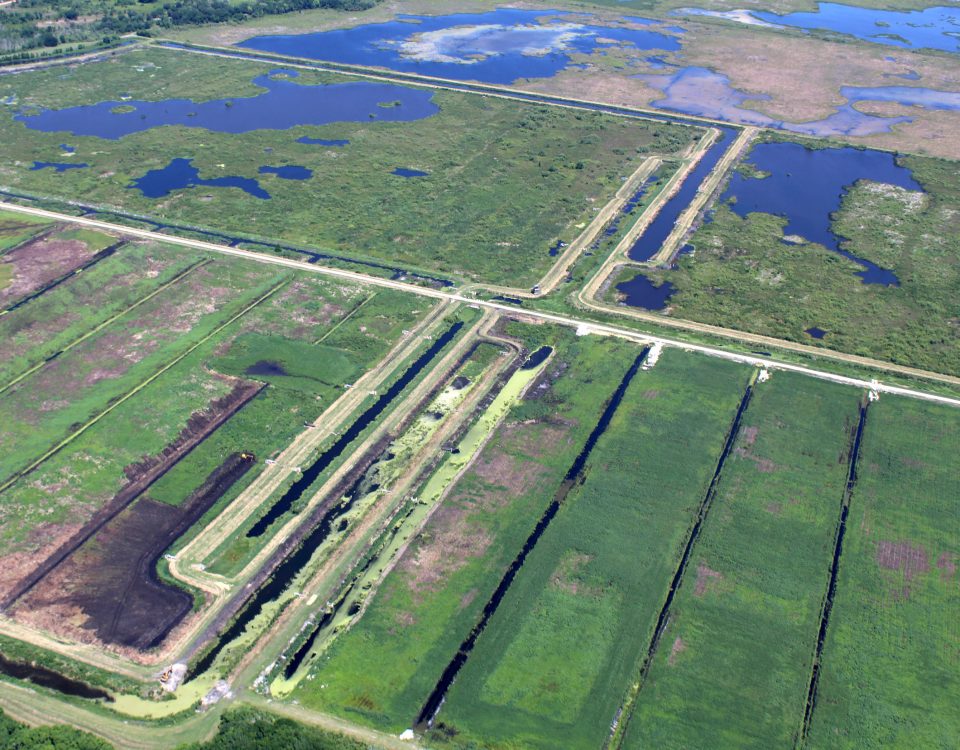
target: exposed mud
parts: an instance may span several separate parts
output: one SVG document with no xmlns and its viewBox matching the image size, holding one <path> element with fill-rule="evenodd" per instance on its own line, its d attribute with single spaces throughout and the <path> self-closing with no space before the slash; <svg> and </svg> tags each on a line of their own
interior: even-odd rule
<svg viewBox="0 0 960 750">
<path fill-rule="evenodd" d="M 5 288 L 0 290 L 0 304 L 8 304 L 33 293 L 82 265 L 93 257 L 85 241 L 58 239 L 58 235 L 50 235 L 31 240 L 4 255 L 2 262 L 13 266 L 11 283 Z"/>
<path fill-rule="evenodd" d="M 189 613 L 193 606 L 193 597 L 184 590 L 159 580 L 156 564 L 165 550 L 184 533 L 238 480 L 255 464 L 253 454 L 236 453 L 229 456 L 180 507 L 160 503 L 146 496 L 116 516 L 18 602 L 13 613 L 58 634 L 86 642 L 95 641 L 144 651 L 159 645 L 168 632 Z M 74 610 L 79 616 L 67 620 L 56 615 L 66 610 Z"/>
<path fill-rule="evenodd" d="M 675 664 L 677 657 L 688 648 L 679 635 L 675 640 L 671 648 L 671 652 L 668 661 L 671 666 Z"/>
<path fill-rule="evenodd" d="M 716 580 L 718 581 L 723 579 L 723 575 L 720 572 L 713 570 L 702 561 L 698 565 L 696 573 L 696 579 L 694 591 L 694 595 L 699 597 L 704 595 L 710 587 L 711 581 Z"/>
<path fill-rule="evenodd" d="M 23 596 L 68 557 L 76 551 L 109 522 L 126 508 L 149 487 L 257 394 L 263 388 L 263 384 L 238 381 L 227 395 L 215 400 L 203 411 L 193 413 L 179 436 L 164 448 L 159 455 L 146 457 L 124 468 L 128 482 L 110 501 L 99 510 L 75 533 L 54 551 L 39 565 L 9 590 L 0 604 L 4 608 L 8 608 L 19 598 Z"/>
<path fill-rule="evenodd" d="M 910 582 L 917 574 L 929 572 L 930 566 L 926 550 L 921 546 L 915 547 L 909 542 L 880 541 L 877 546 L 876 555 L 876 561 L 882 568 L 901 571 L 905 580 Z"/>
</svg>

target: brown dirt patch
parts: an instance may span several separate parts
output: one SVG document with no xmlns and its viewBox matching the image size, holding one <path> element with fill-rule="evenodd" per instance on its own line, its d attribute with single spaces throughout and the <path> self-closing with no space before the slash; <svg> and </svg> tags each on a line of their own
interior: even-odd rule
<svg viewBox="0 0 960 750">
<path fill-rule="evenodd" d="M 597 589 L 585 585 L 580 579 L 580 573 L 589 562 L 594 559 L 593 555 L 581 553 L 568 553 L 560 562 L 555 572 L 551 577 L 551 585 L 566 592 L 576 595 L 580 594 L 593 595 L 600 593 Z"/>
<path fill-rule="evenodd" d="M 671 648 L 671 652 L 667 662 L 671 665 L 674 665 L 679 654 L 680 654 L 688 648 L 679 635 L 675 640 Z"/>
<path fill-rule="evenodd" d="M 767 505 L 765 509 L 768 512 L 775 515 L 778 515 L 782 513 L 783 507 L 781 503 L 776 502 L 772 502 Z"/>
<path fill-rule="evenodd" d="M 949 581 L 957 571 L 957 555 L 949 552 L 944 552 L 937 558 L 936 567 L 941 571 L 941 580 L 945 581 Z"/>
<path fill-rule="evenodd" d="M 713 580 L 723 580 L 723 576 L 720 572 L 713 570 L 703 562 L 699 562 L 697 569 L 694 593 L 697 597 L 705 595 Z"/>
<path fill-rule="evenodd" d="M 882 541 L 877 544 L 876 561 L 882 568 L 901 571 L 905 580 L 910 581 L 918 574 L 927 572 L 930 568 L 926 550 L 921 546 L 914 547 L 910 542 L 902 542 Z"/>
<path fill-rule="evenodd" d="M 86 262 L 93 256 L 86 243 L 79 240 L 70 240 L 58 239 L 56 235 L 51 235 L 27 243 L 5 255 L 0 263 L 13 265 L 11 283 L 5 288 L 0 290 L 0 303 L 9 303 L 34 292 Z"/>
<path fill-rule="evenodd" d="M 503 451 L 511 456 L 518 455 L 526 455 L 532 458 L 539 458 L 556 452 L 562 444 L 569 444 L 568 432 L 574 423 L 556 420 L 550 423 L 542 422 L 519 422 L 506 424 L 499 431 L 499 443 Z"/>
<path fill-rule="evenodd" d="M 753 446 L 756 440 L 759 430 L 758 426 L 749 426 L 744 428 L 743 427 L 741 440 L 743 446 L 749 447 Z"/>
<path fill-rule="evenodd" d="M 479 592 L 478 589 L 474 588 L 464 594 L 460 601 L 459 606 L 459 610 L 461 611 L 470 605 L 476 598 Z"/>
<path fill-rule="evenodd" d="M 641 395 L 641 397 L 646 400 L 654 400 L 659 397 L 660 391 L 655 389 L 645 390 Z"/>
</svg>

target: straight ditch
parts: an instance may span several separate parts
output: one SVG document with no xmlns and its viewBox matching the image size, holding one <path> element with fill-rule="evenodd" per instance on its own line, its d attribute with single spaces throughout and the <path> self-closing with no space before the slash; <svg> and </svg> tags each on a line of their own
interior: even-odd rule
<svg viewBox="0 0 960 750">
<path fill-rule="evenodd" d="M 441 675 L 440 679 L 421 709 L 415 721 L 414 728 L 418 731 L 429 729 L 441 708 L 450 687 L 467 660 L 481 634 L 496 611 L 526 559 L 546 530 L 571 490 L 583 481 L 586 463 L 597 442 L 605 431 L 623 399 L 626 391 L 647 355 L 650 348 L 645 348 L 635 359 L 608 402 L 595 427 L 565 476 L 552 501 L 525 542 L 520 552 L 508 568 L 491 597 L 483 608 L 481 616 Z"/>
</svg>

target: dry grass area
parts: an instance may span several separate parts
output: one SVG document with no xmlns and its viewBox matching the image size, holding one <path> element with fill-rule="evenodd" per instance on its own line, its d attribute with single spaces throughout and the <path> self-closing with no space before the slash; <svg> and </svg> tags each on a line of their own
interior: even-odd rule
<svg viewBox="0 0 960 750">
<path fill-rule="evenodd" d="M 755 29 L 728 28 L 710 24 L 686 23 L 688 32 L 684 39 L 684 59 L 687 64 L 707 67 L 729 77 L 731 86 L 748 94 L 769 95 L 769 100 L 749 102 L 748 106 L 775 118 L 800 123 L 825 118 L 846 101 L 839 91 L 844 86 L 884 86 L 907 85 L 952 91 L 957 90 L 960 79 L 960 60 L 941 55 L 927 55 L 878 45 L 833 42 Z M 885 115 L 906 114 L 917 119 L 914 123 L 901 126 L 893 133 L 857 139 L 868 144 L 960 159 L 960 115 L 951 112 L 862 104 L 857 109 Z M 920 76 L 917 80 L 908 82 L 895 76 L 913 72 Z"/>
</svg>

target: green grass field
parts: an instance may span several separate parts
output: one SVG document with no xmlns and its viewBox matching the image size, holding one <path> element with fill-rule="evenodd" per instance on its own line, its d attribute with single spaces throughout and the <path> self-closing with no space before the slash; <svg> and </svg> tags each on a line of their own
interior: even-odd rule
<svg viewBox="0 0 960 750">
<path fill-rule="evenodd" d="M 206 262 L 175 281 L 174 276 L 202 258 L 200 254 L 155 246 L 130 245 L 97 266 L 0 319 L 0 328 L 22 356 L 5 361 L 4 378 L 24 375 L 0 400 L 5 476 L 28 465 L 95 416 L 112 407 L 108 414 L 3 492 L 2 533 L 7 553 L 33 553 L 64 525 L 85 518 L 115 494 L 127 480 L 124 467 L 159 452 L 178 436 L 192 414 L 204 411 L 214 399 L 226 394 L 238 379 L 267 381 L 268 387 L 149 488 L 151 498 L 177 506 L 231 453 L 248 450 L 261 459 L 274 455 L 342 393 L 342 385 L 377 362 L 429 306 L 422 300 L 388 290 L 377 292 L 238 260 L 203 258 Z M 249 376 L 245 369 L 263 360 L 289 366 L 290 375 Z M 255 470 L 234 485 L 210 513 L 218 511 L 257 475 Z M 275 293 L 215 334 L 216 329 L 279 283 Z M 196 345 L 193 350 L 121 404 L 115 402 Z M 64 350 L 63 354 L 32 371 L 45 353 Z M 141 305 L 125 313 L 132 303 L 143 300 Z"/>
<path fill-rule="evenodd" d="M 585 483 L 569 495 L 560 513 L 533 551 L 454 684 L 437 720 L 436 734 L 461 747 L 596 748 L 602 746 L 624 696 L 636 675 L 695 513 L 705 493 L 750 372 L 747 367 L 672 351 L 665 353 L 653 370 L 636 375 L 611 423 L 589 457 Z"/>
<path fill-rule="evenodd" d="M 960 560 L 958 508 L 960 493 L 957 448 L 960 443 L 960 415 L 956 410 L 886 396 L 869 409 L 841 561 L 835 601 L 824 648 L 821 679 L 806 748 L 946 748 L 955 746 L 960 732 L 960 714 L 955 710 L 960 698 L 960 634 L 960 594 L 957 571 Z"/>
<path fill-rule="evenodd" d="M 787 373 L 775 373 L 769 382 L 758 384 L 734 447 L 724 467 L 720 487 L 696 543 L 669 620 L 626 733 L 624 748 L 757 748 L 792 747 L 801 728 L 819 624 L 821 601 L 827 588 L 835 531 L 848 469 L 847 458 L 861 394 L 857 390 Z"/>
<path fill-rule="evenodd" d="M 548 249 L 557 238 L 570 242 L 578 231 L 574 226 L 589 220 L 649 152 L 672 154 L 700 136 L 699 128 L 647 122 L 439 90 L 432 95 L 440 113 L 414 122 L 350 122 L 233 134 L 176 126 L 157 128 L 114 140 L 34 131 L 14 119 L 12 106 L 0 110 L 0 136 L 8 146 L 9 158 L 0 168 L 0 181 L 41 194 L 83 199 L 188 223 L 263 236 L 466 278 L 530 286 L 551 265 Z M 251 80 L 278 66 L 159 49 L 127 52 L 105 62 L 35 72 L 0 80 L 0 97 L 15 95 L 18 107 L 52 108 L 117 99 L 122 94 L 149 100 L 183 97 L 196 101 L 249 97 L 262 92 Z M 148 170 L 163 168 L 174 158 L 192 158 L 202 178 L 235 175 L 257 178 L 273 199 L 261 201 L 237 189 L 201 188 L 179 190 L 162 199 L 149 199 L 127 186 Z M 33 160 L 62 161 L 59 145 L 66 140 L 77 149 L 73 159 L 91 166 L 61 173 L 28 170 Z M 315 171 L 312 179 L 291 181 L 257 173 L 260 165 L 302 165 Z M 302 70 L 298 82 L 306 86 L 351 79 Z M 300 136 L 350 140 L 349 146 L 331 148 L 297 143 Z M 429 172 L 427 177 L 407 179 L 390 174 L 398 166 Z"/>
<path fill-rule="evenodd" d="M 362 618 L 347 632 L 337 638 L 292 695 L 304 705 L 396 732 L 410 726 L 440 675 L 479 616 L 480 611 L 553 496 L 609 397 L 637 352 L 635 348 L 613 340 L 575 339 L 569 332 L 549 329 L 530 332 L 559 347 L 547 372 L 553 383 L 539 398 L 519 403 L 492 437 L 469 470 L 459 480 L 375 594 Z M 533 348 L 541 341 L 526 341 Z M 518 327 L 514 334 L 530 330 Z"/>
<path fill-rule="evenodd" d="M 785 218 L 755 212 L 742 219 L 725 205 L 717 205 L 713 221 L 705 224 L 691 237 L 697 252 L 679 257 L 677 270 L 659 270 L 648 274 L 654 282 L 669 281 L 678 289 L 669 302 L 670 315 L 834 349 L 945 373 L 960 373 L 960 335 L 952 302 L 960 292 L 960 176 L 953 161 L 908 155 L 903 161 L 926 191 L 926 195 L 862 180 L 849 190 L 831 224 L 836 235 L 853 238 L 842 243 L 843 249 L 893 271 L 901 281 L 900 287 L 863 284 L 855 274 L 863 267 L 815 243 L 792 245 L 783 242 Z M 804 333 L 813 325 L 829 332 L 820 342 Z"/>
</svg>

